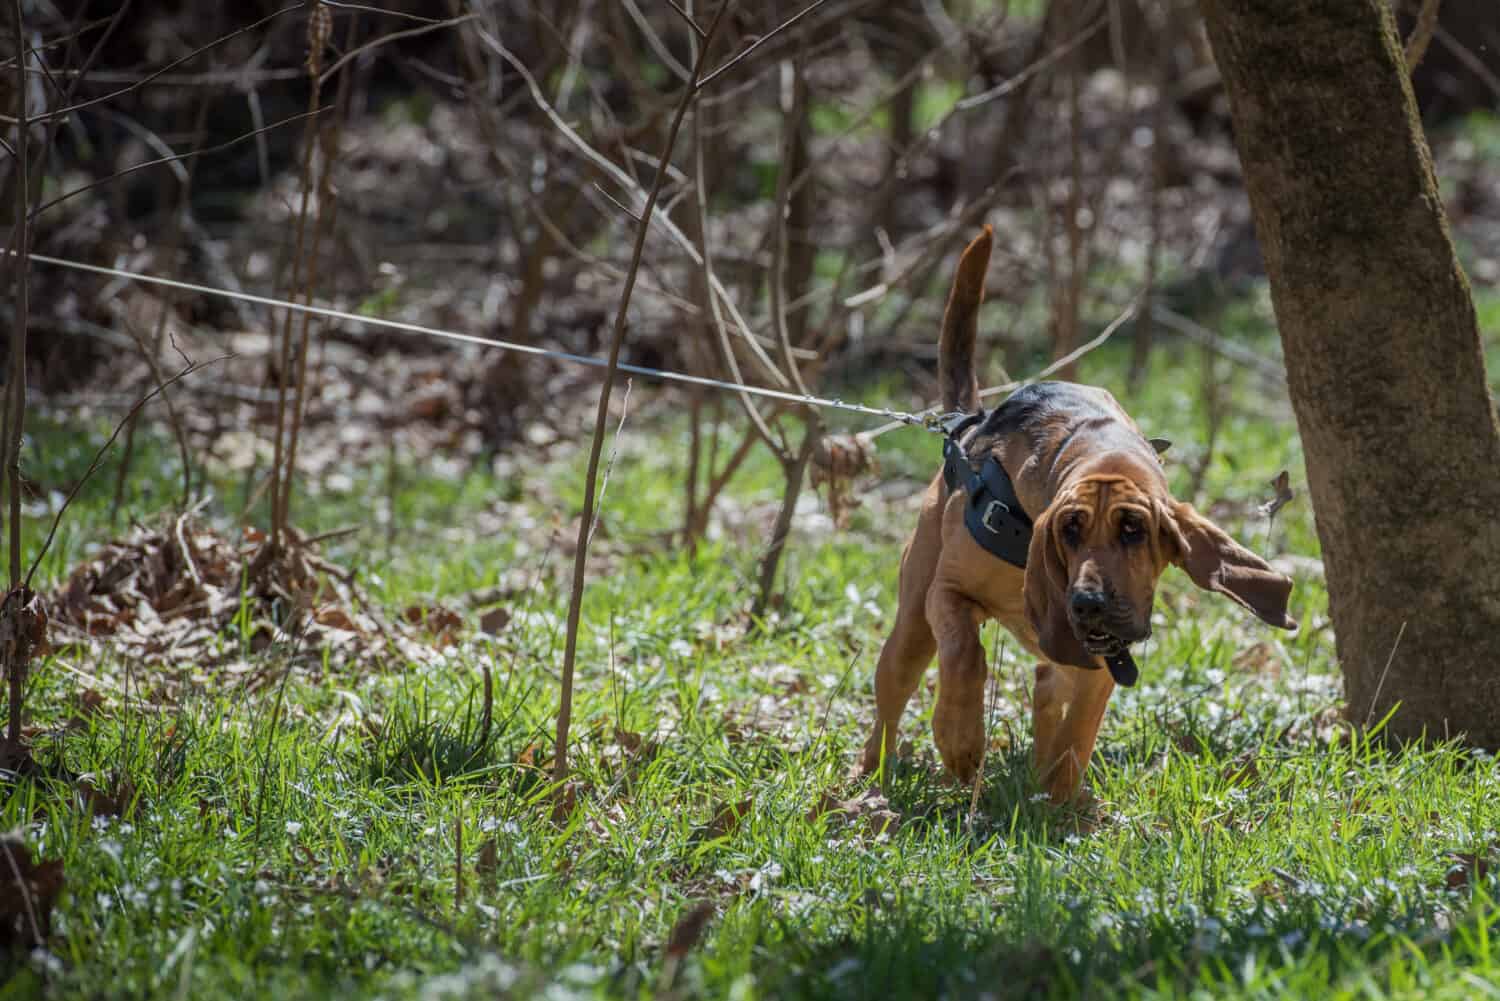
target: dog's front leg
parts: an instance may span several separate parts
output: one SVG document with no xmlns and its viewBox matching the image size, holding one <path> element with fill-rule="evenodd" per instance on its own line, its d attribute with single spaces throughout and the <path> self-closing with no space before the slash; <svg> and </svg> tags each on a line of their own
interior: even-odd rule
<svg viewBox="0 0 1500 1001">
<path fill-rule="evenodd" d="M 939 664 L 939 694 L 933 717 L 934 737 L 946 768 L 964 784 L 972 783 L 983 756 L 985 737 L 983 724 L 984 692 L 987 668 L 978 625 L 986 617 L 977 604 L 955 591 L 939 586 L 930 591 L 927 603 L 927 617 L 937 641 Z"/>
<path fill-rule="evenodd" d="M 1034 763 L 1039 777 L 1053 802 L 1060 804 L 1072 799 L 1078 792 L 1092 754 L 1105 709 L 1115 687 L 1113 680 L 1107 670 L 1085 670 L 1069 666 L 1041 663 L 1037 665 L 1033 704 L 1034 734 Z"/>
</svg>

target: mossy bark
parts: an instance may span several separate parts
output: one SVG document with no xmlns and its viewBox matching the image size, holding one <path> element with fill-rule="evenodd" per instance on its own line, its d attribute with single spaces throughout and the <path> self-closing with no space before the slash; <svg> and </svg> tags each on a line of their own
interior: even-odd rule
<svg viewBox="0 0 1500 1001">
<path fill-rule="evenodd" d="M 1486 380 L 1477 322 L 1466 278 L 1456 258 L 1391 14 L 1385 0 L 1199 0 L 1229 95 L 1237 142 L 1269 275 L 1326 569 L 1332 617 L 1352 721 L 1364 725 L 1399 705 L 1387 732 L 1398 740 L 1464 735 L 1479 746 L 1500 746 L 1500 576 L 1489 565 L 1500 556 L 1500 430 Z"/>
</svg>

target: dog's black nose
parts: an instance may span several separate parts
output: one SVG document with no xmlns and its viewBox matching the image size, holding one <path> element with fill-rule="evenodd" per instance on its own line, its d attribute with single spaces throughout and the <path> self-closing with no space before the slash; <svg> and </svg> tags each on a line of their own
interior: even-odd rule
<svg viewBox="0 0 1500 1001">
<path fill-rule="evenodd" d="M 1076 618 L 1082 621 L 1090 621 L 1098 618 L 1104 611 L 1107 605 L 1107 599 L 1103 592 L 1099 591 L 1076 590 L 1071 593 L 1070 600 L 1071 609 Z"/>
</svg>

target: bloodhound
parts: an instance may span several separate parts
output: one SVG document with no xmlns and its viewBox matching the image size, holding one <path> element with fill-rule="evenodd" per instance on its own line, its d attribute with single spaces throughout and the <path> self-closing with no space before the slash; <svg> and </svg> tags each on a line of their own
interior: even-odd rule
<svg viewBox="0 0 1500 1001">
<path fill-rule="evenodd" d="M 1189 505 L 1172 499 L 1157 451 L 1107 390 L 1058 381 L 1027 385 L 973 426 L 960 445 L 974 469 L 993 456 L 1013 484 L 1013 495 L 1034 525 L 1021 567 L 992 554 L 966 526 L 964 489 L 951 489 L 941 473 L 929 485 L 900 566 L 898 611 L 876 666 L 876 721 L 863 753 L 863 768 L 874 772 L 896 750 L 899 719 L 935 652 L 939 661 L 939 693 L 933 716 L 934 739 L 947 769 L 963 782 L 972 782 L 984 749 L 983 702 L 987 667 L 978 627 L 995 618 L 1037 658 L 1034 694 L 1034 766 L 1054 803 L 1073 798 L 1081 785 L 1115 681 L 1104 667 L 1150 635 L 1155 583 L 1168 564 L 1180 566 L 1198 586 L 1234 600 L 1274 627 L 1296 629 L 1286 610 L 1292 583 Z M 962 254 L 940 334 L 939 380 L 944 411 L 975 412 L 980 405 L 973 353 L 993 235 L 989 226 Z"/>
</svg>

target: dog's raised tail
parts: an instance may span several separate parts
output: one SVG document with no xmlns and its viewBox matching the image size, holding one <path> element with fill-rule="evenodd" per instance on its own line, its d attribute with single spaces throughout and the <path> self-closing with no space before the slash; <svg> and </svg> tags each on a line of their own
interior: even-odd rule
<svg viewBox="0 0 1500 1001">
<path fill-rule="evenodd" d="M 979 388 L 974 359 L 979 308 L 983 301 L 987 268 L 991 256 L 993 233 L 991 225 L 985 225 L 981 234 L 972 241 L 961 255 L 944 315 L 939 344 L 939 374 L 941 405 L 945 412 L 973 412 L 979 410 Z"/>
</svg>

